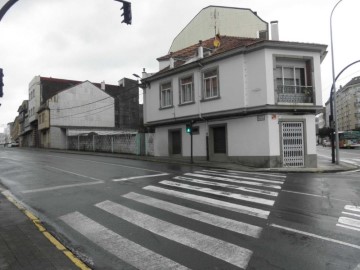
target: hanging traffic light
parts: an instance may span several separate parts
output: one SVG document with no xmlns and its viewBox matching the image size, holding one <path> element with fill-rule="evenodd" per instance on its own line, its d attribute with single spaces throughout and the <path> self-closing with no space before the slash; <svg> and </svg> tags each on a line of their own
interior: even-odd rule
<svg viewBox="0 0 360 270">
<path fill-rule="evenodd" d="M 4 87 L 3 79 L 3 75 L 4 77 L 3 73 L 3 69 L 1 67 L 0 70 L 0 97 L 3 97 L 3 85 Z"/>
<path fill-rule="evenodd" d="M 124 14 L 120 15 L 124 17 L 124 21 L 123 19 L 122 23 L 126 22 L 124 23 L 128 24 L 128 25 L 132 23 L 132 18 L 131 3 L 126 1 L 120 0 L 114 0 L 120 2 L 124 3 L 123 4 L 123 7 L 120 9 L 123 10 L 123 13 Z"/>
<path fill-rule="evenodd" d="M 132 20 L 131 3 L 129 2 L 123 1 L 123 8 L 122 6 L 123 11 L 124 11 L 122 15 L 124 18 L 125 19 L 121 22 L 124 23 L 124 22 L 129 25 L 130 24 L 131 26 Z"/>
</svg>

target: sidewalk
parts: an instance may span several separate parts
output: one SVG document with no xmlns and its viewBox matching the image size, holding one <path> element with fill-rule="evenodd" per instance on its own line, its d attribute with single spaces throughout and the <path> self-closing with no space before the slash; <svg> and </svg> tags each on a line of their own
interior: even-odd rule
<svg viewBox="0 0 360 270">
<path fill-rule="evenodd" d="M 12 198 L 10 194 L 0 188 L 0 270 L 12 269 L 45 270 L 61 270 L 84 269 L 90 269 L 76 258 L 50 234 L 46 230 L 41 224 L 39 220 Z M 198 166 L 223 169 L 234 170 L 290 173 L 319 172 L 337 172 L 349 170 L 359 169 L 359 167 L 349 164 L 342 163 L 339 165 L 332 164 L 329 160 L 318 158 L 318 168 L 282 168 L 262 169 L 249 167 L 233 163 L 225 163 L 205 161 L 196 161 L 191 165 L 189 160 L 159 157 L 149 157 L 119 154 L 98 153 L 88 152 L 66 151 L 67 153 L 105 156 L 159 162 Z M 53 152 L 65 152 L 63 151 L 50 150 Z"/>
<path fill-rule="evenodd" d="M 3 191 L 0 186 L 0 270 L 73 270 L 81 268 L 82 264 L 75 257 L 73 262 L 65 256 L 72 256 L 72 254 L 54 238 L 47 232 L 38 219 L 25 209 L 19 209 L 20 205 L 16 205 L 9 200 L 13 200 L 8 193 Z M 82 269 L 88 269 L 83 266 Z"/>
</svg>

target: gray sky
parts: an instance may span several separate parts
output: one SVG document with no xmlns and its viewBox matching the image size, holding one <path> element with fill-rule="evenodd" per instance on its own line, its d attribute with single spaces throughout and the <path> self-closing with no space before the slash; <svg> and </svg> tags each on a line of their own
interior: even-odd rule
<svg viewBox="0 0 360 270">
<path fill-rule="evenodd" d="M 111 0 L 19 0 L 8 12 L 0 23 L 0 65 L 4 70 L 4 97 L 0 99 L 0 133 L 8 122 L 12 122 L 17 115 L 17 111 L 23 100 L 28 99 L 28 84 L 35 75 L 83 81 L 100 82 L 104 80 L 109 84 L 117 84 L 118 80 L 124 77 L 133 78 L 132 73 L 140 74 L 143 67 L 150 73 L 158 70 L 156 58 L 167 53 L 174 38 L 202 8 L 212 5 L 247 8 L 257 12 L 259 17 L 268 22 L 278 19 L 280 40 L 289 41 L 327 44 L 329 53 L 322 64 L 322 81 L 323 103 L 328 99 L 332 81 L 330 43 L 330 12 L 339 0 L 174 0 L 129 0 L 132 4 L 133 25 L 121 24 L 122 3 Z M 360 59 L 360 35 L 358 35 L 360 0 L 343 0 L 335 10 L 333 18 L 333 27 L 335 70 L 336 74 L 350 63 Z M 360 63 L 351 68 L 340 77 L 337 85 L 345 85 L 352 77 L 360 75 Z M 0 0 L 1 8 L 8 0 Z"/>
</svg>

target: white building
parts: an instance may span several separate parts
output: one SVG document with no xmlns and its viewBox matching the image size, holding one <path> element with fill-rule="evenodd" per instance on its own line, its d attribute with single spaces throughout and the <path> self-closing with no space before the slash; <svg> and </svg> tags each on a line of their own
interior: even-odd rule
<svg viewBox="0 0 360 270">
<path fill-rule="evenodd" d="M 315 120 L 316 111 L 322 108 L 320 65 L 326 53 L 325 45 L 222 36 L 220 40 L 210 39 L 159 58 L 160 71 L 148 77 L 145 73 L 143 81 L 146 86 L 144 93 L 144 124 L 155 129 L 154 156 L 169 156 L 190 157 L 190 135 L 185 132 L 186 123 L 194 121 L 193 143 L 194 143 L 193 155 L 195 159 L 209 159 L 215 161 L 231 161 L 258 167 L 317 167 Z"/>
<path fill-rule="evenodd" d="M 256 13 L 249 9 L 244 8 L 240 8 L 217 6 L 208 6 L 200 11 L 178 35 L 174 39 L 170 48 L 169 52 L 174 52 L 192 45 L 196 43 L 200 40 L 206 40 L 218 34 L 230 36 L 257 38 L 261 37 L 268 40 L 269 34 L 268 23 L 261 19 Z"/>
<path fill-rule="evenodd" d="M 88 81 L 86 81 L 62 91 L 54 95 L 43 104 L 38 111 L 38 128 L 40 132 L 40 147 L 66 149 L 66 138 L 68 133 L 73 129 L 78 130 L 79 128 L 84 129 L 89 128 L 93 129 L 106 128 L 115 128 L 114 98 Z"/>
</svg>

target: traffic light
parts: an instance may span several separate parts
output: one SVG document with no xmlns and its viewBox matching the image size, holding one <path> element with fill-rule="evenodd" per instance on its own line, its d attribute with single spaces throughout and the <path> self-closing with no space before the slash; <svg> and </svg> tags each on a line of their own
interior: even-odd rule
<svg viewBox="0 0 360 270">
<path fill-rule="evenodd" d="M 123 7 L 121 9 L 123 10 L 123 14 L 121 15 L 125 18 L 124 19 L 122 22 L 123 24 L 124 22 L 129 25 L 130 24 L 131 26 L 132 20 L 131 3 L 126 1 L 122 1 L 123 3 Z"/>
<path fill-rule="evenodd" d="M 123 18 L 125 19 L 121 22 L 123 23 L 130 24 L 132 23 L 132 19 L 131 4 L 130 2 L 122 0 L 116 0 L 115 1 L 121 2 L 123 3 L 123 7 L 119 10 L 123 10 L 123 14 L 121 16 L 125 17 Z"/>
<path fill-rule="evenodd" d="M 3 75 L 4 77 L 3 73 L 3 69 L 1 67 L 0 70 L 0 97 L 3 97 L 3 85 L 4 87 L 3 79 Z"/>
<path fill-rule="evenodd" d="M 186 126 L 186 133 L 191 134 L 192 134 L 192 123 L 187 123 Z"/>
</svg>

